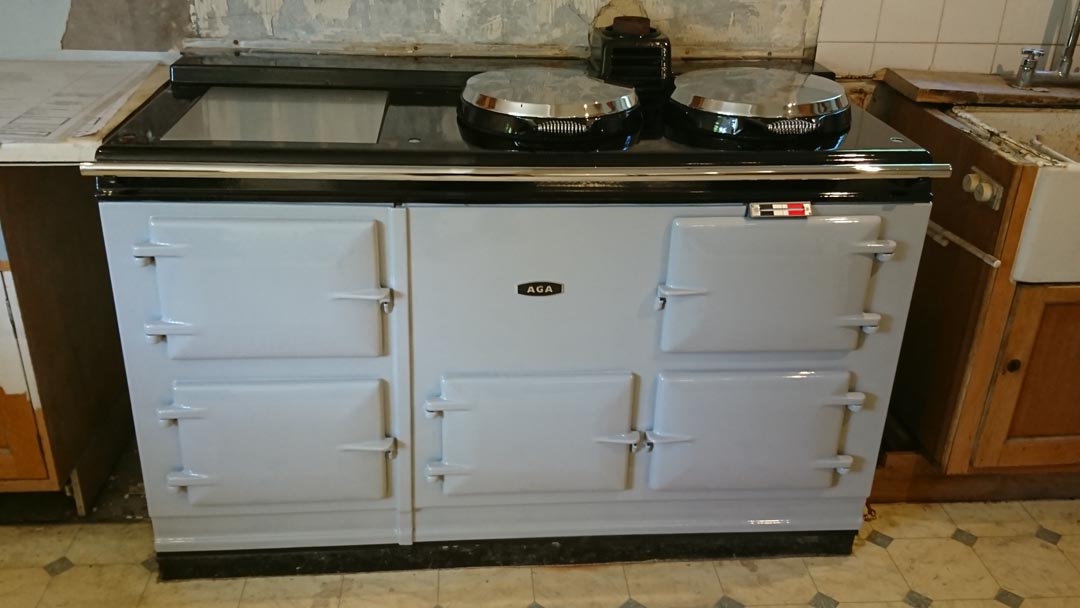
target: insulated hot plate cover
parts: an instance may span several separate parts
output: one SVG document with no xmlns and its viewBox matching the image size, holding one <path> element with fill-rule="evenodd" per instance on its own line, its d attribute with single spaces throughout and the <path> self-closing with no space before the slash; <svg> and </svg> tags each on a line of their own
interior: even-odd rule
<svg viewBox="0 0 1080 608">
<path fill-rule="evenodd" d="M 459 108 L 459 121 L 464 135 L 474 143 L 487 147 L 540 150 L 547 149 L 621 149 L 633 144 L 642 125 L 638 97 L 633 89 L 606 83 L 589 76 L 583 71 L 563 68 L 527 67 L 486 72 L 473 76 L 466 83 Z"/>
<path fill-rule="evenodd" d="M 850 107 L 843 88 L 835 82 L 823 77 L 788 70 L 747 67 L 736 67 L 695 71 L 679 76 L 675 82 L 675 90 L 671 97 L 669 121 L 673 137 L 699 146 L 734 141 L 775 142 L 780 145 L 800 144 L 835 145 L 850 128 Z"/>
</svg>

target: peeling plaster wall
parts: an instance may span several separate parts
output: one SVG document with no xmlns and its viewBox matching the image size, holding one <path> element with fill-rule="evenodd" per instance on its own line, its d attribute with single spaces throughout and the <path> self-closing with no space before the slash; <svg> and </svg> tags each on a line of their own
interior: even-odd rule
<svg viewBox="0 0 1080 608">
<path fill-rule="evenodd" d="M 192 0 L 192 13 L 196 36 L 229 42 L 274 41 L 282 44 L 322 43 L 350 47 L 461 47 L 463 52 L 472 48 L 505 46 L 547 48 L 551 54 L 581 53 L 592 18 L 607 0 Z M 722 56 L 771 55 L 778 57 L 802 57 L 813 54 L 823 0 L 643 0 L 644 6 L 658 27 L 671 37 L 678 56 Z"/>
</svg>

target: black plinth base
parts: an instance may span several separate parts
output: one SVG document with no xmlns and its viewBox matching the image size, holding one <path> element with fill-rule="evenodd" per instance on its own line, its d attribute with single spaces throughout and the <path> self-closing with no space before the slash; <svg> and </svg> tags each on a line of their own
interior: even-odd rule
<svg viewBox="0 0 1080 608">
<path fill-rule="evenodd" d="M 170 552 L 157 554 L 161 580 L 313 574 L 491 566 L 557 565 L 664 560 L 751 558 L 785 556 L 849 555 L 857 531 L 819 531 L 815 532 L 793 532 L 612 536 L 418 543 L 411 546 L 389 545 L 228 551 Z"/>
</svg>

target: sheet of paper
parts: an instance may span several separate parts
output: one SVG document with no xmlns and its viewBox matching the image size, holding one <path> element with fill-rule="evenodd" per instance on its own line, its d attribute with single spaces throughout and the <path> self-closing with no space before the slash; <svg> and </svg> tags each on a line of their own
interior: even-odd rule
<svg viewBox="0 0 1080 608">
<path fill-rule="evenodd" d="M 113 62 L 0 61 L 0 146 L 9 142 L 56 142 L 68 138 L 92 133 L 101 127 L 120 107 L 136 85 L 156 65 L 148 62 Z"/>
</svg>

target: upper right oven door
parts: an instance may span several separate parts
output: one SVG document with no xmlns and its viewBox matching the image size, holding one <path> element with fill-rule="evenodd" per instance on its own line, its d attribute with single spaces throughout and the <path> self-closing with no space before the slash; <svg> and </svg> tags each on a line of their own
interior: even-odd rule
<svg viewBox="0 0 1080 608">
<path fill-rule="evenodd" d="M 666 352 L 738 352 L 849 351 L 858 347 L 860 333 L 874 333 L 881 317 L 865 309 L 868 285 L 876 261 L 889 259 L 896 243 L 880 239 L 881 217 L 862 215 L 797 219 L 710 217 L 676 218 L 672 226 L 666 282 L 658 287 L 658 304 L 663 310 L 661 349 Z"/>
</svg>

